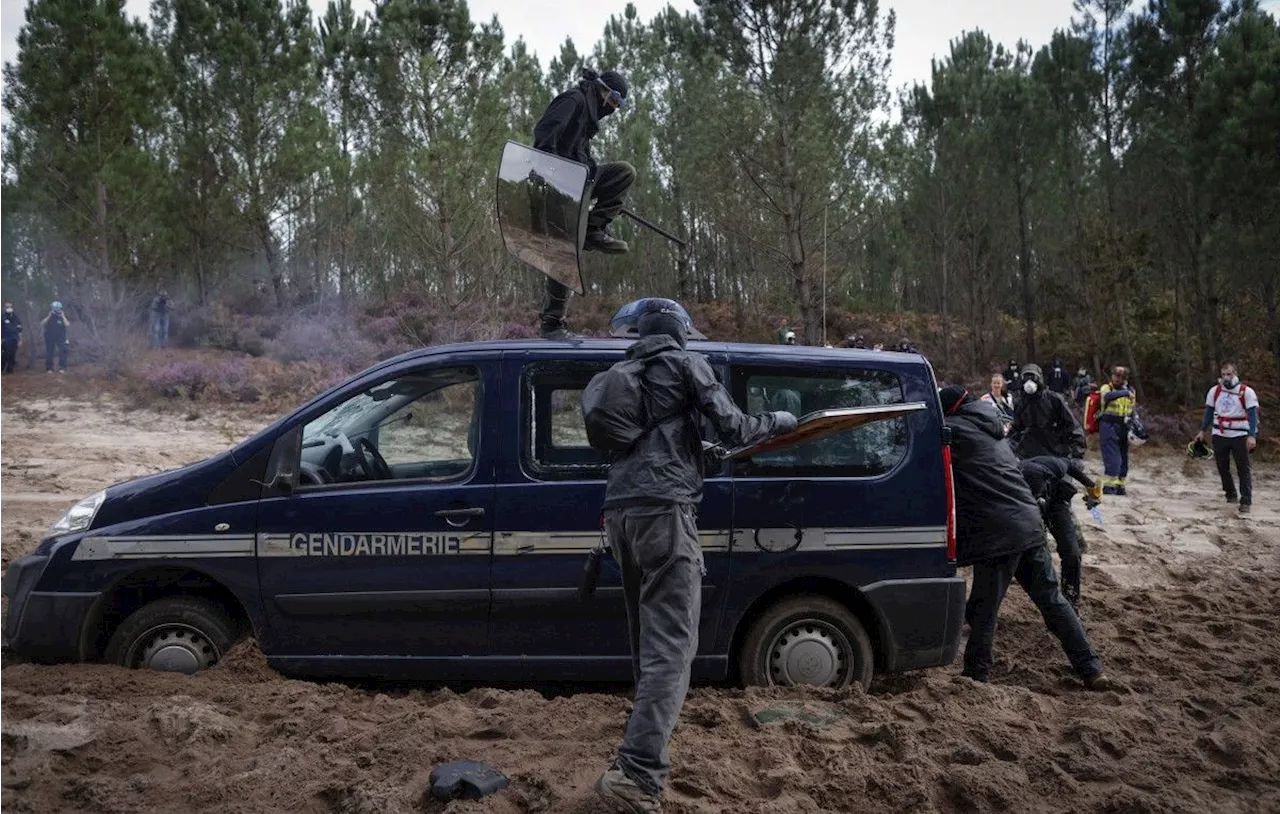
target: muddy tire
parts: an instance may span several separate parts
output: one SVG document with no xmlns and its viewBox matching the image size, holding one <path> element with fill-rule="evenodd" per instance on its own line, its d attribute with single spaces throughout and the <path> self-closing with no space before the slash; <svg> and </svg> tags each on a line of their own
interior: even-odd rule
<svg viewBox="0 0 1280 814">
<path fill-rule="evenodd" d="M 166 597 L 145 605 L 126 618 L 112 635 L 104 654 L 105 661 L 131 668 L 149 668 L 190 674 L 214 665 L 237 639 L 236 626 L 221 607 L 211 601 L 196 597 Z"/>
<path fill-rule="evenodd" d="M 874 671 L 874 654 L 870 639 L 861 623 L 843 604 L 823 596 L 805 595 L 784 599 L 766 610 L 753 624 L 745 637 L 739 656 L 739 668 L 742 681 L 747 686 L 785 686 L 810 685 L 843 688 L 858 684 L 865 689 L 869 687 Z"/>
</svg>

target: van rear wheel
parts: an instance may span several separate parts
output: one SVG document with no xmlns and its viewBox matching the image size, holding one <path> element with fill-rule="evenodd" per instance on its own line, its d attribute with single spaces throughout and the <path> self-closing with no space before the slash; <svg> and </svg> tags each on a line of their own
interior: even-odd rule
<svg viewBox="0 0 1280 814">
<path fill-rule="evenodd" d="M 147 604 L 128 616 L 111 637 L 104 655 L 106 661 L 130 668 L 146 668 L 191 674 L 207 668 L 216 663 L 236 640 L 236 626 L 218 605 L 206 599 L 195 597 L 166 597 Z"/>
<path fill-rule="evenodd" d="M 824 596 L 804 595 L 782 600 L 765 611 L 753 624 L 744 641 L 739 657 L 740 674 L 744 684 L 762 686 L 793 686 L 804 685 L 843 688 L 858 684 L 867 689 L 874 673 L 874 654 L 870 639 L 861 623 L 843 604 Z"/>
</svg>

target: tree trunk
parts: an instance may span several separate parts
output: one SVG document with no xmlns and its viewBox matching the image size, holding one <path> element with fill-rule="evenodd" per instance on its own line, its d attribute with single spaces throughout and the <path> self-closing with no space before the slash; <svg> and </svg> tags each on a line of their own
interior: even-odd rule
<svg viewBox="0 0 1280 814">
<path fill-rule="evenodd" d="M 1035 329 L 1036 316 L 1032 275 L 1024 182 L 1019 171 L 1017 182 L 1017 207 L 1019 222 L 1019 269 L 1023 306 L 1027 359 L 1034 362 L 1037 358 Z"/>
<path fill-rule="evenodd" d="M 99 242 L 98 271 L 101 280 L 110 280 L 110 275 L 109 249 L 108 251 L 109 238 L 107 224 L 108 215 L 107 200 L 107 192 L 105 184 L 99 176 L 96 180 L 96 214 L 98 237 Z"/>
<path fill-rule="evenodd" d="M 1127 322 L 1124 296 L 1118 293 L 1116 300 L 1125 355 L 1129 369 L 1129 381 L 1132 385 L 1139 401 L 1143 400 L 1143 395 L 1140 375 L 1136 362 L 1136 357 L 1134 353 Z"/>
</svg>

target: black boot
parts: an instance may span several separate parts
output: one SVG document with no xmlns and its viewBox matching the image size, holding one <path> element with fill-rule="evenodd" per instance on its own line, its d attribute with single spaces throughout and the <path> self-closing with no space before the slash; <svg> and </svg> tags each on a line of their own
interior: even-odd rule
<svg viewBox="0 0 1280 814">
<path fill-rule="evenodd" d="M 573 333 L 568 330 L 565 318 L 568 301 L 572 293 L 567 287 L 551 278 L 546 279 L 546 293 L 543 307 L 540 313 L 540 336 L 545 339 L 565 339 L 575 337 Z"/>
<path fill-rule="evenodd" d="M 598 229 L 589 228 L 584 240 L 584 250 L 591 250 L 614 254 L 625 253 L 629 251 L 629 245 L 624 241 L 613 237 L 606 226 Z"/>
<path fill-rule="evenodd" d="M 541 320 L 540 331 L 540 337 L 544 339 L 554 339 L 558 340 L 574 338 L 578 336 L 568 329 L 567 323 L 563 319 L 559 319 L 554 317 L 549 318 L 544 315 Z"/>
</svg>

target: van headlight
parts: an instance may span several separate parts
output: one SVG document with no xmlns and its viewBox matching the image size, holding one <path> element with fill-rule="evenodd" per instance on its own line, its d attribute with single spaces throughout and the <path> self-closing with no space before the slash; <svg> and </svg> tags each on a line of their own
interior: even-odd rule
<svg viewBox="0 0 1280 814">
<path fill-rule="evenodd" d="M 78 502 L 68 510 L 65 515 L 53 525 L 51 530 L 53 534 L 63 534 L 86 530 L 91 526 L 98 510 L 105 500 L 106 492 L 103 490 L 87 497 Z"/>
</svg>

